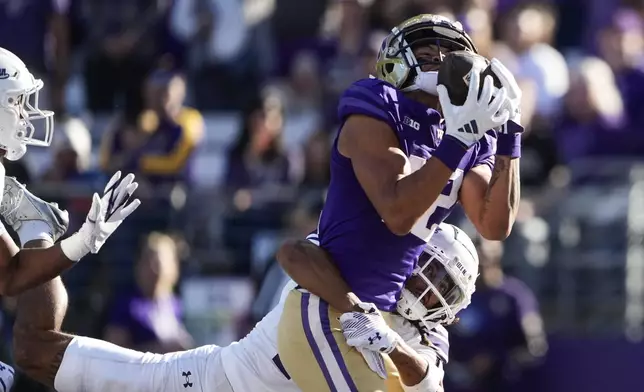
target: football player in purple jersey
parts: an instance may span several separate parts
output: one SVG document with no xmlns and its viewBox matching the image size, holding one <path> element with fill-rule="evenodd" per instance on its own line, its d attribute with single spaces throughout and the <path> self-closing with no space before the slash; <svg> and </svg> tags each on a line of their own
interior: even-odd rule
<svg viewBox="0 0 644 392">
<path fill-rule="evenodd" d="M 437 85 L 437 71 L 446 53 L 457 50 L 478 51 L 459 23 L 440 16 L 425 14 L 409 19 L 393 29 L 381 46 L 374 77 L 357 81 L 346 90 L 339 100 L 338 115 L 341 125 L 331 151 L 331 178 L 325 206 L 320 218 L 318 230 L 320 245 L 334 260 L 341 275 L 360 301 L 375 304 L 385 319 L 394 311 L 404 283 L 413 271 L 417 259 L 436 228 L 459 202 L 477 229 L 486 239 L 504 240 L 510 232 L 516 216 L 519 201 L 520 107 L 521 92 L 512 74 L 496 59 L 491 62 L 492 70 L 503 86 L 497 90 L 490 75 L 486 76 L 479 92 L 482 69 L 475 68 L 471 71 L 468 95 L 462 107 L 451 104 L 445 86 Z M 284 366 L 300 388 L 306 392 L 335 390 L 366 391 L 387 390 L 386 381 L 370 370 L 361 355 L 349 347 L 340 330 L 339 311 L 317 297 L 293 290 L 286 300 L 279 329 L 279 353 Z"/>
</svg>

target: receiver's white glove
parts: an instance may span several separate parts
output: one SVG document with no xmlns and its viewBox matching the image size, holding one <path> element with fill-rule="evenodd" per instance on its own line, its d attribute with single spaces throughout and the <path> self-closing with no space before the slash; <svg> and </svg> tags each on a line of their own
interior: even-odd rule
<svg viewBox="0 0 644 392">
<path fill-rule="evenodd" d="M 508 99 L 506 108 L 509 112 L 509 119 L 514 125 L 510 123 L 508 127 L 506 122 L 499 132 L 506 133 L 513 133 L 522 132 L 523 128 L 521 126 L 521 108 L 522 92 L 512 72 L 496 58 L 495 58 L 491 60 L 491 68 L 493 73 L 497 76 L 503 87 L 507 92 Z"/>
<path fill-rule="evenodd" d="M 356 311 L 342 314 L 340 320 L 342 331 L 348 345 L 356 348 L 363 356 L 372 371 L 376 373 L 384 379 L 388 377 L 381 353 L 390 353 L 395 349 L 401 339 L 400 336 L 389 327 L 375 305 L 370 303 L 361 303 L 357 305 L 362 309 L 362 312 Z"/>
<path fill-rule="evenodd" d="M 121 180 L 121 172 L 117 171 L 105 187 L 103 196 L 99 198 L 98 193 L 94 193 L 90 210 L 84 223 L 78 232 L 61 242 L 61 249 L 70 260 L 77 261 L 89 252 L 97 253 L 108 238 L 119 226 L 140 204 L 140 200 L 136 199 L 129 202 L 132 195 L 138 187 L 138 183 L 134 182 L 135 175 L 129 174 Z"/>
<path fill-rule="evenodd" d="M 459 141 L 464 147 L 469 148 L 485 135 L 488 130 L 498 127 L 506 123 L 509 117 L 508 104 L 508 94 L 505 88 L 495 89 L 491 74 L 485 77 L 482 90 L 478 99 L 481 69 L 472 69 L 470 73 L 469 88 L 467 98 L 462 106 L 457 106 L 452 104 L 445 85 L 436 86 L 445 122 L 445 133 Z"/>
</svg>

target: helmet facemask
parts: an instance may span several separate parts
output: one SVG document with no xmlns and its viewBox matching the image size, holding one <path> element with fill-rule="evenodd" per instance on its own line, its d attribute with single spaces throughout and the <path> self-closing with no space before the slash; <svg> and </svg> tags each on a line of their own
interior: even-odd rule
<svg viewBox="0 0 644 392">
<path fill-rule="evenodd" d="M 446 258 L 444 253 L 435 247 L 429 247 L 422 253 L 416 267 L 402 292 L 402 296 L 398 303 L 398 312 L 409 320 L 422 322 L 426 328 L 431 329 L 437 324 L 450 324 L 454 322 L 457 313 L 469 305 L 472 291 L 467 284 L 472 278 L 457 258 L 450 260 Z"/>
<path fill-rule="evenodd" d="M 26 151 L 26 145 L 46 147 L 50 145 L 53 137 L 53 116 L 55 112 L 39 109 L 39 95 L 44 83 L 40 80 L 35 80 L 33 87 L 27 90 L 9 90 L 4 92 L 4 97 L 0 104 L 0 148 L 6 151 L 6 158 L 10 160 L 16 160 L 22 157 Z"/>
</svg>

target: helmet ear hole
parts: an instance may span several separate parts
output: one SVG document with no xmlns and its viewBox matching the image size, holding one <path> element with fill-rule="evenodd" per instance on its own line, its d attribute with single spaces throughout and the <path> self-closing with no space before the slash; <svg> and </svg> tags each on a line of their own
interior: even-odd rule
<svg viewBox="0 0 644 392">
<path fill-rule="evenodd" d="M 394 64 L 392 63 L 386 63 L 384 67 L 386 72 L 388 73 L 392 73 L 394 70 Z"/>
</svg>

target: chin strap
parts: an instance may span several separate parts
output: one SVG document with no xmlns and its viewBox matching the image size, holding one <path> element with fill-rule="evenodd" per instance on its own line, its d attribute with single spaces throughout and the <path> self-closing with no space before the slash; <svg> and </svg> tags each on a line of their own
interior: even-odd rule
<svg viewBox="0 0 644 392">
<path fill-rule="evenodd" d="M 416 76 L 412 85 L 403 89 L 403 91 L 415 91 L 420 90 L 429 94 L 436 96 L 438 95 L 437 91 L 437 87 L 438 71 L 429 71 L 425 72 L 418 72 Z"/>
</svg>

